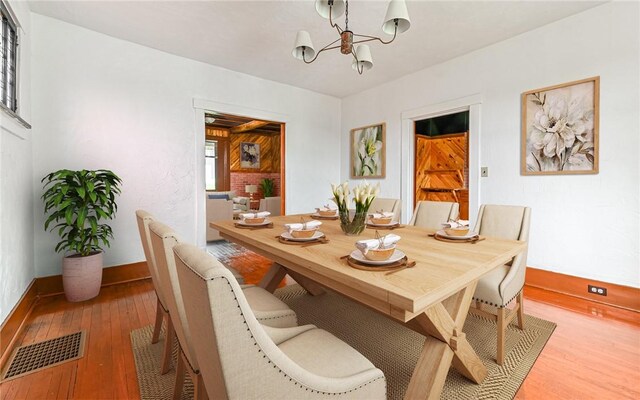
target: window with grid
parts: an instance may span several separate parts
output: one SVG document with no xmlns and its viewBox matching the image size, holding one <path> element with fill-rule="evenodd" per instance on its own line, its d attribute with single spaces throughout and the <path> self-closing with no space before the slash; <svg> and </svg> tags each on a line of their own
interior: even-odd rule
<svg viewBox="0 0 640 400">
<path fill-rule="evenodd" d="M 18 39 L 16 25 L 5 7 L 4 3 L 0 2 L 0 16 L 1 20 L 0 33 L 0 101 L 5 107 L 14 112 L 17 110 L 17 88 L 16 90 L 17 53 Z"/>
</svg>

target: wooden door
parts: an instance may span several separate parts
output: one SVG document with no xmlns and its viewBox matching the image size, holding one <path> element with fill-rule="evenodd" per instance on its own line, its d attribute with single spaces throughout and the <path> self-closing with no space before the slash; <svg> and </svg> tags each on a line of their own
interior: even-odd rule
<svg viewBox="0 0 640 400">
<path fill-rule="evenodd" d="M 414 182 L 415 186 L 414 205 L 419 201 L 427 200 L 432 201 L 448 201 L 460 203 L 460 218 L 468 220 L 468 132 L 461 133 L 431 137 L 420 135 L 415 135 L 415 177 Z"/>
</svg>

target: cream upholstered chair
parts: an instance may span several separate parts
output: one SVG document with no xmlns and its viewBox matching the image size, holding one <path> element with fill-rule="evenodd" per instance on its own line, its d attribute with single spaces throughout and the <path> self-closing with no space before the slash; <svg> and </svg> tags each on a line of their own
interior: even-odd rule
<svg viewBox="0 0 640 400">
<path fill-rule="evenodd" d="M 166 303 L 165 294 L 162 290 L 153 252 L 150 239 L 149 224 L 155 220 L 151 214 L 143 210 L 136 210 L 136 217 L 140 236 L 145 256 L 157 298 L 156 315 L 153 333 L 151 343 L 157 343 L 160 335 L 163 319 L 167 319 L 165 339 L 165 344 L 161 364 L 161 373 L 164 374 L 169 371 L 171 358 L 174 335 L 172 329 L 172 325 L 169 319 L 169 313 Z"/>
<path fill-rule="evenodd" d="M 172 248 L 180 242 L 174 230 L 159 222 L 151 222 L 149 225 L 151 242 L 160 279 L 160 283 L 163 287 L 163 292 L 167 294 L 167 303 L 171 322 L 182 351 L 176 369 L 176 384 L 174 390 L 174 398 L 180 399 L 185 373 L 190 373 L 194 386 L 194 399 L 206 398 L 206 393 L 203 389 L 198 362 L 193 347 L 192 337 L 184 310 L 183 295 L 179 286 Z M 247 284 L 242 290 L 247 298 L 250 306 L 254 308 L 262 323 L 266 325 L 281 327 L 297 326 L 297 318 L 294 312 L 283 302 L 264 289 Z M 233 277 L 231 271 L 226 271 Z"/>
<path fill-rule="evenodd" d="M 272 216 L 281 216 L 281 197 L 277 196 L 278 197 L 268 197 L 260 200 L 259 211 L 269 211 Z"/>
<path fill-rule="evenodd" d="M 418 201 L 411 220 L 408 224 L 429 229 L 442 229 L 442 224 L 447 222 L 451 219 L 457 219 L 459 212 L 459 204 L 454 202 L 421 201 Z"/>
<path fill-rule="evenodd" d="M 174 251 L 179 280 L 185 303 L 185 311 L 194 336 L 194 346 L 199 358 L 208 362 L 199 364 L 206 389 L 212 399 L 313 399 L 334 397 L 355 399 L 386 399 L 386 381 L 382 372 L 358 352 L 331 334 L 312 325 L 290 328 L 272 328 L 261 325 L 256 319 L 242 291 L 229 272 L 214 258 L 192 245 L 182 244 L 174 247 Z"/>
<path fill-rule="evenodd" d="M 401 213 L 401 203 L 399 199 L 385 198 L 380 198 L 376 197 L 372 202 L 369 208 L 369 213 L 377 212 L 379 211 L 394 212 L 393 221 L 400 221 Z"/>
<path fill-rule="evenodd" d="M 503 365 L 506 328 L 517 314 L 518 328 L 523 329 L 523 300 L 522 291 L 525 279 L 527 255 L 527 248 L 510 262 L 493 270 L 478 281 L 474 297 L 476 301 L 476 308 L 471 309 L 472 313 L 490 317 L 497 321 L 497 351 L 496 360 L 499 365 Z M 494 205 L 482 205 L 479 211 L 478 219 L 474 231 L 481 235 L 523 241 L 528 243 L 531 211 L 530 207 Z M 497 307 L 497 315 L 481 310 L 482 302 Z M 516 307 L 507 313 L 507 305 L 516 298 Z"/>
</svg>

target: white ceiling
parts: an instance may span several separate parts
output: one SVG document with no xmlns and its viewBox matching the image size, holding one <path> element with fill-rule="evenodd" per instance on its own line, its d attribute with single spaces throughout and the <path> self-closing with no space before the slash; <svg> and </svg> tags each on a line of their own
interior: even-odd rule
<svg viewBox="0 0 640 400">
<path fill-rule="evenodd" d="M 375 67 L 361 76 L 351 69 L 351 56 L 340 55 L 339 50 L 324 51 L 313 64 L 308 65 L 290 56 L 296 32 L 303 29 L 309 31 L 317 49 L 336 39 L 338 34 L 316 12 L 312 1 L 38 1 L 30 1 L 32 11 L 115 37 L 206 63 L 342 98 L 356 93 L 558 20 L 603 3 L 599 1 L 407 1 L 412 24 L 410 30 L 400 36 L 390 45 L 370 44 Z M 382 35 L 381 26 L 388 1 L 351 0 L 350 5 L 350 28 L 357 34 Z"/>
</svg>

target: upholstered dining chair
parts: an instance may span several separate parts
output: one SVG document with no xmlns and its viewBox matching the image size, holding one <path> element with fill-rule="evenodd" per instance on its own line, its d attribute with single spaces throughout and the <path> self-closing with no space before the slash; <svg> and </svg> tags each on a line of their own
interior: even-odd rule
<svg viewBox="0 0 640 400">
<path fill-rule="evenodd" d="M 161 365 L 161 374 L 165 374 L 169 371 L 174 337 L 167 304 L 158 273 L 152 248 L 149 228 L 149 224 L 155 220 L 151 214 L 143 210 L 136 210 L 136 217 L 140 236 L 146 260 L 156 294 L 157 300 L 155 321 L 151 343 L 156 343 L 158 342 L 163 320 L 167 319 L 165 334 L 165 340 Z"/>
<path fill-rule="evenodd" d="M 386 198 L 380 198 L 376 197 L 373 200 L 369 208 L 370 213 L 381 211 L 390 212 L 394 212 L 393 221 L 400 221 L 401 213 L 401 204 L 400 199 Z"/>
<path fill-rule="evenodd" d="M 496 360 L 499 365 L 503 364 L 505 356 L 504 352 L 506 328 L 516 315 L 519 329 L 524 329 L 523 310 L 523 296 L 522 291 L 525 279 L 527 255 L 527 248 L 510 262 L 495 269 L 479 280 L 473 297 L 475 301 L 476 307 L 471 309 L 472 313 L 492 318 L 497 321 L 497 349 Z M 528 242 L 531 211 L 530 207 L 495 205 L 481 205 L 474 231 L 481 235 Z M 493 314 L 481 309 L 483 303 L 488 304 L 497 308 L 497 314 Z M 516 306 L 509 312 L 507 306 L 516 298 Z"/>
<path fill-rule="evenodd" d="M 181 397 L 185 373 L 190 373 L 194 386 L 194 396 L 195 400 L 207 398 L 199 371 L 199 364 L 193 348 L 193 338 L 184 310 L 183 294 L 180 289 L 173 252 L 173 247 L 181 242 L 175 232 L 169 227 L 157 221 L 149 224 L 151 243 L 156 264 L 160 278 L 160 283 L 163 287 L 163 292 L 167 294 L 167 303 L 171 322 L 179 343 L 181 351 L 176 368 L 176 383 L 174 389 L 174 400 Z M 283 302 L 264 289 L 250 285 L 244 285 L 243 291 L 250 307 L 254 307 L 256 313 L 263 324 L 280 327 L 289 327 L 297 325 L 297 318 L 295 313 Z M 227 271 L 237 284 L 237 281 L 231 272 Z"/>
<path fill-rule="evenodd" d="M 424 201 L 418 201 L 411 220 L 408 225 L 411 225 L 431 229 L 442 229 L 442 224 L 447 222 L 451 219 L 457 219 L 459 212 L 459 204 L 454 202 Z"/>
<path fill-rule="evenodd" d="M 194 347 L 200 359 L 208 361 L 200 364 L 202 377 L 207 391 L 212 399 L 314 399 L 323 398 L 386 399 L 386 381 L 383 373 L 357 351 L 331 334 L 312 325 L 289 328 L 272 328 L 261 325 L 256 319 L 242 291 L 229 272 L 214 258 L 192 245 L 182 244 L 174 247 L 175 261 L 187 316 L 194 338 Z"/>
<path fill-rule="evenodd" d="M 269 197 L 261 199 L 260 198 L 259 211 L 269 211 L 272 216 L 281 216 L 281 197 L 277 196 L 278 197 Z"/>
</svg>

